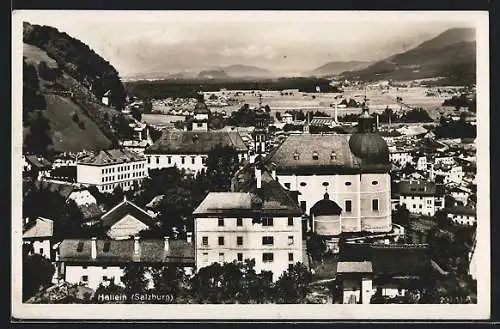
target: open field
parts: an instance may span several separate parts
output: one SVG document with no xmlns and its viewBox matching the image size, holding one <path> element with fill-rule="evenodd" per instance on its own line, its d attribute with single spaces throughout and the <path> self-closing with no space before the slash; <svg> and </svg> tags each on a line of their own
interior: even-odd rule
<svg viewBox="0 0 500 329">
<path fill-rule="evenodd" d="M 170 126 L 171 125 L 176 121 L 180 121 L 184 120 L 185 117 L 181 115 L 176 115 L 156 114 L 142 114 L 142 121 L 152 125 L 166 126 Z"/>
</svg>

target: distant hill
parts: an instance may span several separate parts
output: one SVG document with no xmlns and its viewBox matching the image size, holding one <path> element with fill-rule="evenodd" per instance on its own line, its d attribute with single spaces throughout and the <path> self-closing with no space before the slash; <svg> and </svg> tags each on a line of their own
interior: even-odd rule
<svg viewBox="0 0 500 329">
<path fill-rule="evenodd" d="M 224 79 L 229 78 L 229 75 L 223 70 L 206 70 L 199 72 L 198 77 L 199 78 L 218 79 Z"/>
<path fill-rule="evenodd" d="M 229 76 L 234 77 L 269 77 L 273 75 L 272 72 L 266 69 L 254 66 L 249 65 L 235 64 L 222 68 Z"/>
<path fill-rule="evenodd" d="M 384 80 L 392 79 L 395 80 L 408 80 L 441 77 L 454 84 L 464 84 L 475 83 L 476 57 L 475 30 L 468 28 L 457 28 L 448 30 L 410 50 L 399 54 L 394 55 L 360 70 L 354 70 L 342 73 L 342 76 L 349 78 L 354 78 L 367 81 Z"/>
<path fill-rule="evenodd" d="M 358 61 L 333 61 L 325 64 L 313 70 L 310 74 L 314 76 L 323 76 L 336 75 L 346 71 L 356 70 L 360 70 L 370 65 L 372 62 Z"/>
<path fill-rule="evenodd" d="M 129 138 L 132 133 L 129 123 L 130 119 L 117 110 L 124 105 L 125 91 L 117 72 L 110 64 L 80 41 L 51 27 L 34 25 L 24 22 L 23 70 L 23 152 L 42 154 L 54 152 L 70 152 L 84 150 L 97 150 L 119 146 L 119 139 Z M 113 107 L 106 106 L 100 102 L 104 90 L 111 92 L 111 100 Z"/>
</svg>

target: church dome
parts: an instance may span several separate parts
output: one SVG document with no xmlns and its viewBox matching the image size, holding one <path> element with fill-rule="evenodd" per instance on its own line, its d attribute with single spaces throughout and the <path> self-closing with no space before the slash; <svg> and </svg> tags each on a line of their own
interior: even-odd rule
<svg viewBox="0 0 500 329">
<path fill-rule="evenodd" d="M 364 160 L 370 164 L 385 164 L 389 163 L 389 151 L 388 146 L 384 139 L 380 135 L 376 133 L 356 133 L 351 136 L 349 140 L 349 147 L 353 154 L 358 157 Z"/>
<path fill-rule="evenodd" d="M 315 203 L 310 212 L 314 215 L 317 216 L 340 215 L 342 211 L 342 210 L 339 205 L 335 202 L 329 199 L 329 197 L 328 193 L 325 193 L 324 197 L 325 198 Z"/>
</svg>

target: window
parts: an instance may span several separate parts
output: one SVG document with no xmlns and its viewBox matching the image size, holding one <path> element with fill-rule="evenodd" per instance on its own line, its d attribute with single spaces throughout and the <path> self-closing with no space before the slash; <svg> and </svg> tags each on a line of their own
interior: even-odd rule
<svg viewBox="0 0 500 329">
<path fill-rule="evenodd" d="M 428 203 L 426 204 L 431 205 L 432 204 L 432 200 L 430 199 L 429 199 L 425 201 Z"/>
<path fill-rule="evenodd" d="M 300 201 L 300 207 L 304 213 L 305 211 L 306 213 L 306 201 Z"/>
<path fill-rule="evenodd" d="M 167 159 L 168 164 L 171 164 L 172 160 L 172 157 L 170 156 L 168 156 Z"/>
<path fill-rule="evenodd" d="M 378 185 L 378 181 L 372 181 L 372 183 L 370 184 L 374 185 Z"/>
<path fill-rule="evenodd" d="M 378 211 L 379 209 L 379 200 L 377 199 L 373 199 L 372 202 L 372 210 L 374 211 Z"/>
<path fill-rule="evenodd" d="M 224 226 L 224 218 L 218 218 L 218 225 L 219 227 Z"/>
<path fill-rule="evenodd" d="M 288 217 L 288 226 L 293 226 L 294 225 L 294 221 L 293 217 Z"/>
<path fill-rule="evenodd" d="M 43 248 L 39 248 L 39 254 L 43 254 L 44 252 L 43 253 L 44 249 Z"/>
<path fill-rule="evenodd" d="M 273 218 L 271 217 L 263 217 L 262 220 L 262 226 L 273 226 Z"/>
<path fill-rule="evenodd" d="M 80 241 L 77 246 L 77 252 L 82 252 L 84 244 L 84 242 L 82 241 Z"/>
<path fill-rule="evenodd" d="M 236 223 L 237 226 L 242 226 L 243 222 L 242 224 L 242 218 L 237 218 Z"/>
<path fill-rule="evenodd" d="M 224 262 L 225 260 L 224 253 L 219 253 L 219 262 Z"/>
<path fill-rule="evenodd" d="M 102 266 L 102 269 L 105 270 L 107 269 L 107 266 Z"/>
<path fill-rule="evenodd" d="M 288 270 L 292 270 L 293 268 L 293 264 L 288 264 Z"/>
<path fill-rule="evenodd" d="M 294 158 L 294 160 L 299 160 L 300 157 L 298 152 L 296 151 L 295 151 L 293 156 Z"/>
<path fill-rule="evenodd" d="M 195 164 L 195 159 L 196 159 L 193 155 L 191 158 L 191 163 L 194 164 Z"/>
<path fill-rule="evenodd" d="M 101 179 L 103 183 L 104 181 L 105 183 L 105 177 L 104 177 Z"/>
<path fill-rule="evenodd" d="M 273 262 L 274 257 L 273 253 L 263 253 L 263 262 Z"/>
<path fill-rule="evenodd" d="M 102 280 L 104 281 L 108 280 L 108 277 L 106 276 L 102 276 Z"/>
<path fill-rule="evenodd" d="M 237 239 L 237 244 L 238 246 L 242 246 L 243 244 L 243 238 L 242 236 L 238 236 Z"/>
<path fill-rule="evenodd" d="M 285 188 L 290 189 L 290 185 L 292 184 L 288 183 L 284 183 Z"/>
<path fill-rule="evenodd" d="M 294 237 L 292 236 L 288 236 L 288 245 L 293 245 L 294 243 Z"/>
<path fill-rule="evenodd" d="M 306 182 L 302 182 L 301 181 L 300 186 L 304 187 L 308 184 Z"/>
<path fill-rule="evenodd" d="M 88 268 L 85 264 L 83 267 L 82 265 L 82 269 L 84 269 L 84 270 Z"/>
<path fill-rule="evenodd" d="M 415 209 L 416 207 L 415 203 L 414 205 L 413 203 L 412 208 Z"/>
<path fill-rule="evenodd" d="M 208 246 L 208 238 L 209 237 L 205 236 L 203 237 L 202 238 L 202 245 L 204 246 Z"/>
<path fill-rule="evenodd" d="M 83 275 L 82 278 L 83 283 L 84 282 L 88 282 L 88 275 Z"/>
<path fill-rule="evenodd" d="M 197 127 L 202 127 L 203 124 L 201 123 L 197 123 Z"/>
<path fill-rule="evenodd" d="M 157 155 L 156 160 L 156 164 L 159 164 L 160 160 L 160 159 Z"/>
<path fill-rule="evenodd" d="M 288 261 L 293 261 L 294 260 L 293 253 L 288 253 Z"/>
<path fill-rule="evenodd" d="M 206 156 L 202 156 L 202 164 L 206 164 L 207 157 Z"/>
<path fill-rule="evenodd" d="M 262 237 L 262 244 L 265 245 L 273 245 L 274 243 L 274 238 L 271 236 L 266 236 Z"/>
<path fill-rule="evenodd" d="M 326 187 L 329 186 L 329 183 L 327 182 L 323 182 L 322 185 L 322 186 Z"/>
<path fill-rule="evenodd" d="M 241 262 L 242 260 L 243 262 L 243 253 L 237 253 L 237 261 Z"/>
<path fill-rule="evenodd" d="M 104 242 L 104 244 L 103 251 L 105 252 L 109 252 L 110 247 L 110 243 L 111 242 L 108 241 Z"/>
<path fill-rule="evenodd" d="M 420 209 L 422 209 L 422 205 L 420 203 L 419 208 Z"/>
<path fill-rule="evenodd" d="M 105 173 L 105 169 L 102 169 L 101 172 L 103 175 Z"/>
<path fill-rule="evenodd" d="M 313 160 L 318 160 L 319 158 L 318 152 L 317 151 L 313 151 L 312 156 Z"/>
<path fill-rule="evenodd" d="M 208 261 L 208 254 L 209 253 L 205 252 L 201 255 L 203 255 L 203 259 L 202 257 L 204 263 L 207 263 Z"/>
<path fill-rule="evenodd" d="M 330 157 L 331 160 L 336 160 L 336 153 L 333 151 L 332 150 Z"/>
<path fill-rule="evenodd" d="M 348 212 L 352 212 L 352 201 L 350 200 L 346 200 L 345 203 L 345 211 Z"/>
<path fill-rule="evenodd" d="M 181 164 L 185 164 L 185 156 L 181 156 Z"/>
<path fill-rule="evenodd" d="M 223 244 L 224 246 L 224 237 L 218 237 L 218 245 L 222 246 Z"/>
</svg>

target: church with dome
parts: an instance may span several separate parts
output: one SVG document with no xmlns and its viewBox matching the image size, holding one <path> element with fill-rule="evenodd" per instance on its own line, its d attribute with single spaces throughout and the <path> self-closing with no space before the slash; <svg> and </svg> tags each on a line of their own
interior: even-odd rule
<svg viewBox="0 0 500 329">
<path fill-rule="evenodd" d="M 313 134 L 291 135 L 265 158 L 265 163 L 282 186 L 293 194 L 303 213 L 311 218 L 310 229 L 322 236 L 334 236 L 350 232 L 388 232 L 392 230 L 391 215 L 391 193 L 389 151 L 387 144 L 375 130 L 375 119 L 364 105 L 362 112 L 358 119 L 358 131 L 353 134 Z"/>
</svg>

